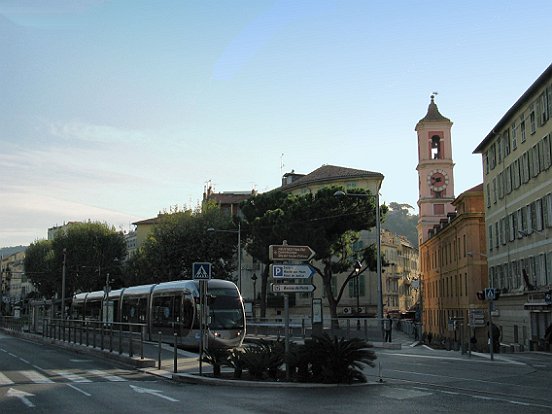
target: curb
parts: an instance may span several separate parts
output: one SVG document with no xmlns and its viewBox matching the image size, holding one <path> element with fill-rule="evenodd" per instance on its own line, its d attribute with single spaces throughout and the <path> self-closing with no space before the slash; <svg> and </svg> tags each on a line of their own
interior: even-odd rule
<svg viewBox="0 0 552 414">
<path fill-rule="evenodd" d="M 210 385 L 217 386 L 249 387 L 268 388 L 338 388 L 361 387 L 373 385 L 383 385 L 379 382 L 372 382 L 349 384 L 331 384 L 309 383 L 280 382 L 262 381 L 254 381 L 233 379 L 213 378 L 215 377 L 200 376 L 199 373 L 172 373 L 172 379 L 177 382 L 192 384 Z"/>
</svg>

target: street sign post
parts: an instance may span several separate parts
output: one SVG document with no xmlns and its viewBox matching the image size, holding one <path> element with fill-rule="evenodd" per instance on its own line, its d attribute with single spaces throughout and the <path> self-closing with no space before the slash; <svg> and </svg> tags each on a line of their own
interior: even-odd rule
<svg viewBox="0 0 552 414">
<path fill-rule="evenodd" d="M 312 292 L 317 288 L 313 285 L 298 285 L 292 284 L 294 285 L 278 284 L 271 284 L 273 294 L 274 293 L 307 293 Z"/>
<path fill-rule="evenodd" d="M 272 277 L 277 278 L 307 279 L 314 275 L 315 271 L 310 265 L 306 264 L 274 264 L 271 271 Z"/>
<path fill-rule="evenodd" d="M 287 245 L 269 245 L 269 259 L 272 261 L 308 261 L 314 257 L 315 253 L 309 246 L 301 246 Z"/>
</svg>

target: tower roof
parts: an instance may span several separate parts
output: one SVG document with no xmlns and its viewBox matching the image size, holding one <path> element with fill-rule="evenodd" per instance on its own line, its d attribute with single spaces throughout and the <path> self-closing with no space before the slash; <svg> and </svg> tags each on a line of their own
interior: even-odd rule
<svg viewBox="0 0 552 414">
<path fill-rule="evenodd" d="M 423 118 L 417 123 L 419 124 L 425 122 L 439 122 L 441 121 L 450 122 L 450 119 L 447 118 L 442 115 L 439 111 L 437 106 L 434 101 L 434 95 L 431 95 L 431 101 L 428 107 L 428 109 L 427 113 L 424 118 Z"/>
</svg>

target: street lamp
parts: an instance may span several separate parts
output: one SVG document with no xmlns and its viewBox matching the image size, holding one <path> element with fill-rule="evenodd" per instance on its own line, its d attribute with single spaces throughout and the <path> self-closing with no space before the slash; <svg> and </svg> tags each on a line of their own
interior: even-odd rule
<svg viewBox="0 0 552 414">
<path fill-rule="evenodd" d="M 342 191 L 336 191 L 334 194 L 335 197 L 346 197 L 369 198 L 374 197 L 376 201 L 376 242 L 377 250 L 376 254 L 377 258 L 377 271 L 378 293 L 377 316 L 378 322 L 381 326 L 382 334 L 383 336 L 383 325 L 381 325 L 383 320 L 383 305 L 382 282 L 381 255 L 381 232 L 379 196 L 379 191 L 376 191 L 376 195 L 368 194 L 364 194 L 346 193 Z"/>
<path fill-rule="evenodd" d="M 225 233 L 237 233 L 238 237 L 237 245 L 238 265 L 238 288 L 241 295 L 241 288 L 242 290 L 241 283 L 242 276 L 241 261 L 241 224 L 242 223 L 238 222 L 238 229 L 236 230 L 223 230 L 212 228 L 212 227 L 207 229 L 207 232 L 212 233 L 218 232 Z"/>
</svg>

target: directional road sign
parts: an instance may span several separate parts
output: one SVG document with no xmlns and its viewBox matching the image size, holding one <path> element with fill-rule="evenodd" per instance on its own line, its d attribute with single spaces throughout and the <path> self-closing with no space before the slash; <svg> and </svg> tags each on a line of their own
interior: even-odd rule
<svg viewBox="0 0 552 414">
<path fill-rule="evenodd" d="M 272 267 L 272 276 L 275 278 L 284 278 L 305 279 L 309 278 L 314 275 L 315 271 L 310 265 L 306 264 L 285 264 L 281 265 L 274 264 Z"/>
<path fill-rule="evenodd" d="M 209 280 L 211 277 L 211 263 L 207 262 L 194 262 L 193 265 L 192 269 L 193 279 L 196 280 Z"/>
<path fill-rule="evenodd" d="M 296 284 L 291 285 L 281 284 L 271 284 L 272 292 L 277 293 L 305 293 L 312 292 L 317 288 L 313 285 L 294 285 Z"/>
<path fill-rule="evenodd" d="M 307 261 L 314 258 L 315 252 L 308 246 L 280 245 L 269 245 L 269 259 L 273 261 L 285 261 L 290 260 L 303 261 Z"/>
</svg>

